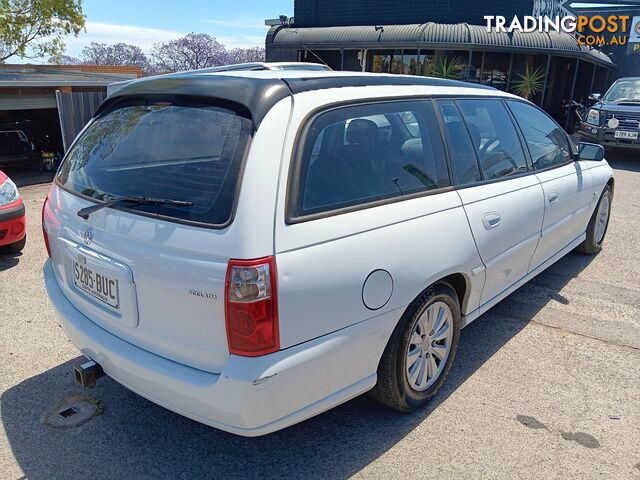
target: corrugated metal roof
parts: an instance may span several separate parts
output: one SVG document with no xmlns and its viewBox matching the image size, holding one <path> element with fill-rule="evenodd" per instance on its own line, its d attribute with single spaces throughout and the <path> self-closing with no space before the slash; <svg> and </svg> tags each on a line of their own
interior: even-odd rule
<svg viewBox="0 0 640 480">
<path fill-rule="evenodd" d="M 517 31 L 513 33 L 512 40 L 512 46 L 535 49 L 552 49 L 553 46 L 547 33 L 541 32 L 537 32 L 523 33 Z"/>
<path fill-rule="evenodd" d="M 588 60 L 612 66 L 613 62 L 603 53 L 587 47 L 580 48 L 575 38 L 567 34 L 554 32 L 515 32 L 511 34 L 504 32 L 488 32 L 484 26 L 463 23 L 455 24 L 442 24 L 430 22 L 425 24 L 370 26 L 349 26 L 294 28 L 281 28 L 275 35 L 272 42 L 276 46 L 303 45 L 307 47 L 372 48 L 382 44 L 393 46 L 399 46 L 415 44 L 438 48 L 455 46 L 464 47 L 468 46 L 492 49 L 525 49 L 532 52 L 549 53 L 558 52 L 567 53 L 575 53 L 577 57 L 584 57 Z"/>
<path fill-rule="evenodd" d="M 512 46 L 510 35 L 505 32 L 488 32 L 485 27 L 477 25 L 469 25 L 469 27 L 471 34 L 472 43 L 485 46 L 508 47 Z"/>
<path fill-rule="evenodd" d="M 0 87 L 47 87 L 70 86 L 97 86 L 102 87 L 114 82 L 137 78 L 134 74 L 89 73 L 76 71 L 60 70 L 52 70 L 40 71 L 27 67 L 17 67 L 10 69 L 4 68 L 0 70 Z"/>
<path fill-rule="evenodd" d="M 431 43 L 469 43 L 471 40 L 469 29 L 469 25 L 461 23 L 459 24 L 440 24 L 431 22 L 426 24 L 421 39 L 422 42 Z"/>
</svg>

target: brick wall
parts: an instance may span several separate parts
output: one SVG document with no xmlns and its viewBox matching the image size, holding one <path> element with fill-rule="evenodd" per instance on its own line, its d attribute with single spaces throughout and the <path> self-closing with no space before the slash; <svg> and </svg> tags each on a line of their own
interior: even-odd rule
<svg viewBox="0 0 640 480">
<path fill-rule="evenodd" d="M 328 26 L 406 24 L 425 23 L 430 21 L 440 23 L 454 23 L 465 22 L 481 25 L 485 23 L 483 15 L 503 15 L 509 18 L 515 15 L 531 15 L 533 8 L 533 0 L 487 0 L 481 1 L 471 0 L 310 0 L 295 0 L 294 17 L 296 26 Z"/>
</svg>

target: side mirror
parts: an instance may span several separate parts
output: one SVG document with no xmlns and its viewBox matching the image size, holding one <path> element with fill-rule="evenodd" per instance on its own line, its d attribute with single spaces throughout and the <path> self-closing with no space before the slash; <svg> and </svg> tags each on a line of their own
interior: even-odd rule
<svg viewBox="0 0 640 480">
<path fill-rule="evenodd" d="M 601 100 L 602 95 L 599 93 L 592 93 L 588 98 L 590 102 L 595 103 L 596 103 Z"/>
<path fill-rule="evenodd" d="M 602 161 L 604 158 L 605 150 L 603 146 L 597 144 L 591 143 L 581 142 L 578 146 L 578 160 L 589 161 Z"/>
</svg>

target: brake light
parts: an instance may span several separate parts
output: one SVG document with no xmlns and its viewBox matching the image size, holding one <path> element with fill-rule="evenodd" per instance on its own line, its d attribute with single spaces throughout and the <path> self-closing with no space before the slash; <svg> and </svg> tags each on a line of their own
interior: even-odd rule
<svg viewBox="0 0 640 480">
<path fill-rule="evenodd" d="M 47 204 L 49 200 L 47 196 L 43 204 L 41 217 L 42 221 L 42 230 L 45 246 L 49 257 L 51 257 L 51 251 L 47 232 L 46 232 L 44 220 L 45 216 L 45 211 Z"/>
<path fill-rule="evenodd" d="M 225 291 L 225 318 L 229 351 L 234 354 L 246 356 L 258 356 L 274 352 L 279 349 L 279 339 L 277 301 L 276 275 L 274 258 L 270 256 L 254 260 L 230 260 L 227 269 Z"/>
</svg>

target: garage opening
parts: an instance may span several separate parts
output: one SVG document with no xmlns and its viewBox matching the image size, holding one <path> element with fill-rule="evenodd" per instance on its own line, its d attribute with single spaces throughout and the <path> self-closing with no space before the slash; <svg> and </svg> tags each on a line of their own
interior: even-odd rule
<svg viewBox="0 0 640 480">
<path fill-rule="evenodd" d="M 0 132 L 5 131 L 17 131 L 22 132 L 33 146 L 34 159 L 29 164 L 24 166 L 28 168 L 40 168 L 37 159 L 46 158 L 50 156 L 56 156 L 60 159 L 64 151 L 60 127 L 58 112 L 57 108 L 48 108 L 44 109 L 22 110 L 0 110 Z"/>
</svg>

